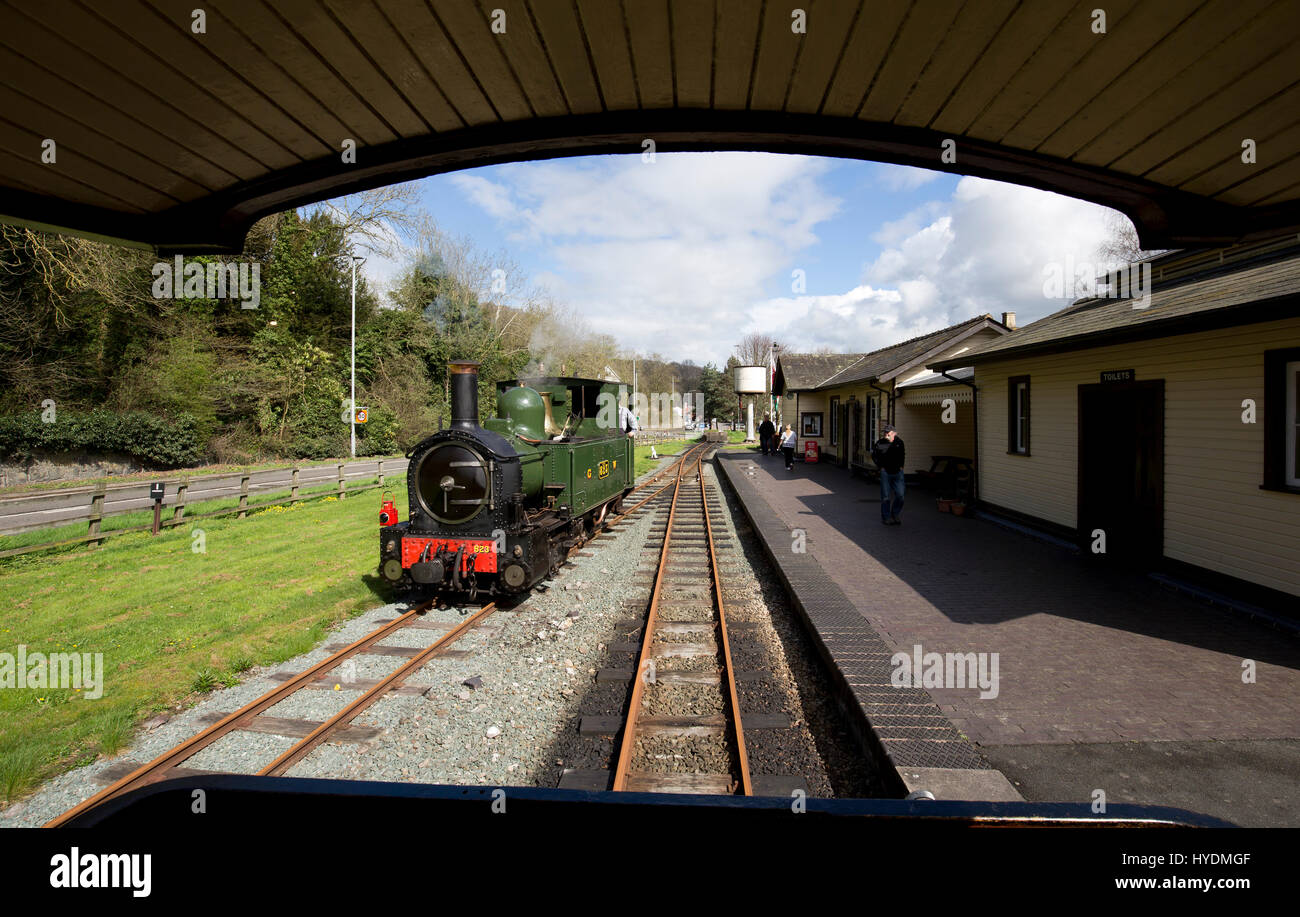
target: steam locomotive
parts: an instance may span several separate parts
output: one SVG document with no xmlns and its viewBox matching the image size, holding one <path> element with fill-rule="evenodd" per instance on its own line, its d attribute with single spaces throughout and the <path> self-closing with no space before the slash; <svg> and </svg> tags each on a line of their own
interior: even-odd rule
<svg viewBox="0 0 1300 917">
<path fill-rule="evenodd" d="M 380 572 L 398 594 L 421 598 L 447 594 L 499 596 L 525 592 L 558 570 L 569 550 L 589 537 L 608 512 L 618 513 L 634 478 L 633 441 L 620 426 L 619 404 L 625 402 L 627 386 L 605 381 L 566 377 L 529 378 L 498 383 L 497 416 L 478 423 L 478 363 L 458 361 L 449 364 L 451 391 L 451 426 L 424 439 L 408 455 L 408 518 L 397 522 L 392 511 L 381 515 L 380 540 Z"/>
</svg>

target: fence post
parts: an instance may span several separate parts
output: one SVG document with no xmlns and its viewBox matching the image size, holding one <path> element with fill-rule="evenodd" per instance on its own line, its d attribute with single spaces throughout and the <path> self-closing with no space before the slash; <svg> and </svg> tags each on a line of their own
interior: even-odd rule
<svg viewBox="0 0 1300 917">
<path fill-rule="evenodd" d="M 103 506 L 106 493 L 106 482 L 100 481 L 95 486 L 92 496 L 91 510 L 89 518 L 88 535 L 95 536 L 100 534 L 103 515 Z M 103 538 L 95 538 L 88 542 L 94 546 L 99 546 L 102 542 Z"/>
<path fill-rule="evenodd" d="M 383 461 L 381 458 L 378 462 L 378 469 L 377 482 L 379 487 L 383 487 L 384 481 Z"/>
<path fill-rule="evenodd" d="M 292 470 L 292 476 L 291 503 L 296 503 L 299 499 L 299 469 L 295 466 Z"/>
<path fill-rule="evenodd" d="M 246 519 L 249 482 L 250 475 L 246 470 L 241 477 L 238 519 Z"/>
<path fill-rule="evenodd" d="M 188 487 L 188 478 L 183 478 L 178 482 L 176 500 L 174 507 L 173 525 L 178 525 L 183 520 L 186 496 Z"/>
<path fill-rule="evenodd" d="M 342 500 L 346 498 L 345 487 L 345 463 L 338 463 L 338 499 Z"/>
</svg>

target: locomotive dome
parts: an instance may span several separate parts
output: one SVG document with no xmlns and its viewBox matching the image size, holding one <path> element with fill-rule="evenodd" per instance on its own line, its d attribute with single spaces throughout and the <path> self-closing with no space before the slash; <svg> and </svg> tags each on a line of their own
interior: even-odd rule
<svg viewBox="0 0 1300 917">
<path fill-rule="evenodd" d="M 544 437 L 545 407 L 542 397 L 536 390 L 527 386 L 521 385 L 505 391 L 498 399 L 498 408 L 501 415 L 509 420 L 516 435 L 532 440 L 540 440 Z"/>
</svg>

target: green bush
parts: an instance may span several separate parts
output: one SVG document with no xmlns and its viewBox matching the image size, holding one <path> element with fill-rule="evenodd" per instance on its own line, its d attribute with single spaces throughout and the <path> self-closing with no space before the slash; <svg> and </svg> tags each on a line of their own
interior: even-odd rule
<svg viewBox="0 0 1300 917">
<path fill-rule="evenodd" d="M 95 410 L 84 414 L 58 413 L 55 422 L 42 422 L 40 414 L 25 414 L 0 417 L 0 458 L 17 461 L 29 460 L 37 452 L 71 452 L 84 451 L 124 453 L 145 464 L 162 467 L 178 467 L 196 464 L 203 456 L 197 420 L 186 412 L 169 418 L 137 411 L 123 413 Z"/>
</svg>

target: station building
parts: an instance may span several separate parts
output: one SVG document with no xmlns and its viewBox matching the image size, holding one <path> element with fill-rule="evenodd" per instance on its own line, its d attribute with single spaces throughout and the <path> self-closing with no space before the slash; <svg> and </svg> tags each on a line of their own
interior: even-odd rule
<svg viewBox="0 0 1300 917">
<path fill-rule="evenodd" d="M 1014 326 L 1014 314 L 1005 313 L 1001 322 L 983 314 L 949 327 L 865 354 L 783 354 L 778 361 L 774 391 L 781 405 L 783 423 L 792 423 L 799 436 L 800 454 L 809 440 L 818 443 L 819 459 L 855 469 L 874 471 L 869 452 L 884 422 L 896 426 L 907 447 L 906 473 L 930 470 L 932 456 L 950 456 L 973 460 L 975 443 L 971 367 L 957 367 L 944 374 L 926 368 L 933 360 L 954 358 L 1006 335 Z"/>
<path fill-rule="evenodd" d="M 959 367 L 974 367 L 978 449 L 975 485 L 979 506 L 1067 537 L 1094 555 L 1102 532 L 1106 557 L 1194 580 L 1237 598 L 1295 610 L 1300 590 L 1300 391 L 1300 235 L 1206 250 L 1169 252 L 1148 260 L 1152 276 L 1145 307 L 1135 298 L 1092 297 L 966 352 L 930 359 L 928 368 L 955 374 Z"/>
</svg>

